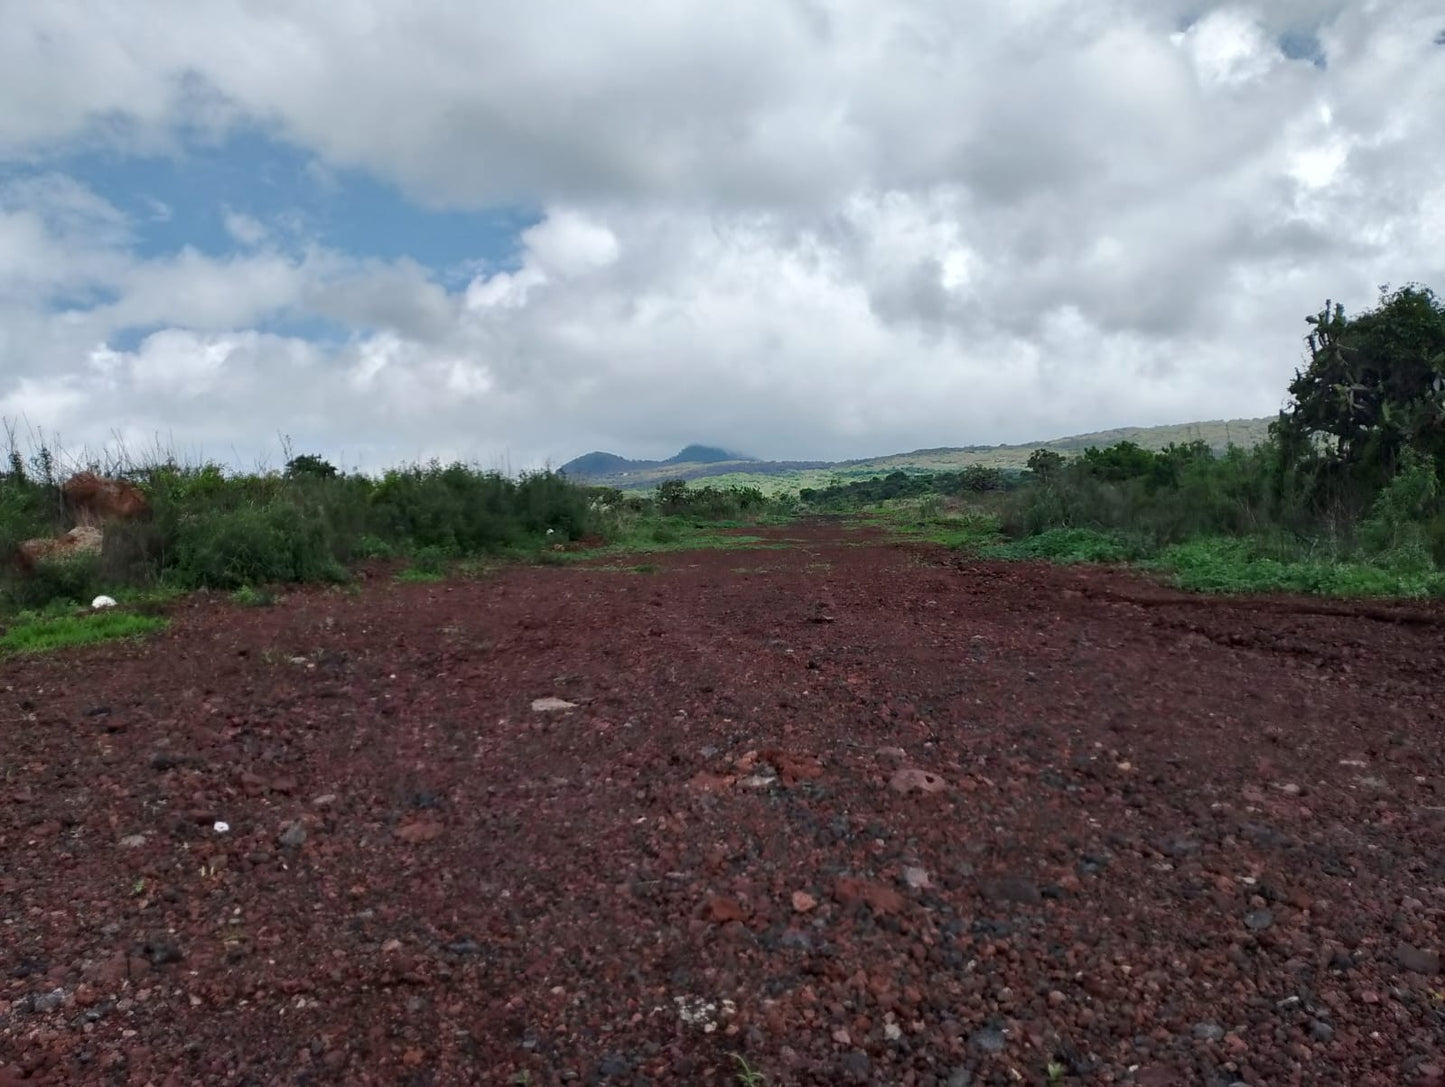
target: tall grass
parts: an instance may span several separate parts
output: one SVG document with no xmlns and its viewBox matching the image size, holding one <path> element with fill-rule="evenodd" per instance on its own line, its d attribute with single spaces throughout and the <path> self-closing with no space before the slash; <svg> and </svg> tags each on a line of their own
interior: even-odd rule
<svg viewBox="0 0 1445 1087">
<path fill-rule="evenodd" d="M 230 472 L 215 464 L 185 465 L 168 458 L 148 463 L 95 466 L 140 485 L 154 512 L 149 520 L 109 525 L 101 555 L 39 564 L 35 571 L 22 574 L 9 563 L 0 575 L 0 607 L 10 611 L 43 607 L 51 601 L 87 602 L 104 587 L 164 585 L 179 589 L 233 589 L 272 583 L 344 580 L 347 564 L 359 559 L 429 553 L 458 558 L 538 548 L 602 532 L 605 519 L 593 492 L 546 471 L 510 478 L 464 465 L 427 464 L 388 471 L 378 478 L 338 472 L 316 458 L 295 458 L 284 471 Z M 22 539 L 60 535 L 66 528 L 58 483 L 80 464 L 61 467 L 60 458 L 45 445 L 27 459 L 16 447 L 13 441 L 0 478 L 0 553 L 10 555 Z"/>
<path fill-rule="evenodd" d="M 40 609 L 54 602 L 82 603 L 122 585 L 235 591 L 268 584 L 340 581 L 358 560 L 411 558 L 406 580 L 440 577 L 447 563 L 500 555 L 541 554 L 557 557 L 557 548 L 635 545 L 640 550 L 739 544 L 739 539 L 718 535 L 718 527 L 785 518 L 796 500 L 769 498 L 754 488 L 667 484 L 654 496 L 626 495 L 613 489 L 581 486 L 552 471 L 524 473 L 515 478 L 459 463 L 405 466 L 374 476 L 341 472 L 316 456 L 292 457 L 283 471 L 231 472 L 214 463 L 182 464 L 169 455 L 138 462 L 114 456 L 105 464 L 67 463 L 43 441 L 28 458 L 17 449 L 12 430 L 10 452 L 0 476 L 0 554 L 11 554 L 22 539 L 57 535 L 67 529 L 58 485 L 74 470 L 88 468 L 135 482 L 146 494 L 154 511 L 149 520 L 108 525 L 102 555 L 42 564 L 23 576 L 11 565 L 0 570 L 0 610 Z"/>
<path fill-rule="evenodd" d="M 1328 463 L 1296 454 L 1287 458 L 1273 441 L 1247 451 L 1232 448 L 1218 456 L 1201 443 L 1150 453 L 1126 442 L 1069 460 L 1041 458 L 1025 484 L 1003 498 L 1000 508 L 1000 529 L 1013 541 L 988 550 L 999 557 L 1034 557 L 1068 561 L 1139 561 L 1168 573 L 1180 586 L 1207 591 L 1298 591 L 1342 595 L 1441 595 L 1445 590 L 1445 491 L 1431 463 L 1407 456 L 1389 482 L 1372 492 L 1330 477 Z"/>
</svg>

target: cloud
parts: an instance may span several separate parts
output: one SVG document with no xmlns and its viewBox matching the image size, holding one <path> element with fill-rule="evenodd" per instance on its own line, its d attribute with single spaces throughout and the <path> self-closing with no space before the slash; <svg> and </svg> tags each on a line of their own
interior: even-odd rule
<svg viewBox="0 0 1445 1087">
<path fill-rule="evenodd" d="M 1303 317 L 1329 297 L 1369 306 L 1379 282 L 1445 281 L 1445 146 L 1436 115 L 1445 90 L 1437 8 L 1420 0 L 1196 4 L 1184 0 L 1034 1 L 978 10 L 922 0 L 875 6 L 827 0 L 744 0 L 728 6 L 657 0 L 626 8 L 584 0 L 475 8 L 359 1 L 297 8 L 201 2 L 180 5 L 23 5 L 0 46 L 0 99 L 26 106 L 0 114 L 0 318 L 0 414 L 24 412 L 89 443 L 117 424 L 257 449 L 278 429 L 364 457 L 481 456 L 530 465 L 596 448 L 662 455 L 695 438 L 781 457 L 851 456 L 919 446 L 1037 438 L 1110 426 L 1273 412 L 1299 359 Z M 240 130 L 299 147 L 319 190 L 340 201 L 355 170 L 395 187 L 397 199 L 428 207 L 537 209 L 505 263 L 479 251 L 472 276 L 330 247 L 240 205 L 208 208 L 235 247 L 229 254 L 189 247 L 141 257 L 120 197 L 65 175 L 64 156 L 78 147 L 167 156 Z"/>
</svg>

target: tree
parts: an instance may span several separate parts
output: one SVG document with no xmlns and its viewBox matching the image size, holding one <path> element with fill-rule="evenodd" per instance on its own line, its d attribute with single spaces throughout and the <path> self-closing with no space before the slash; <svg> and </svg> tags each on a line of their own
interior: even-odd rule
<svg viewBox="0 0 1445 1087">
<path fill-rule="evenodd" d="M 337 470 L 332 464 L 317 456 L 309 454 L 303 454 L 292 458 L 287 463 L 285 469 L 286 476 L 290 478 L 305 477 L 328 479 L 333 478 L 338 474 Z"/>
<path fill-rule="evenodd" d="M 1065 463 L 1065 458 L 1057 452 L 1043 448 L 1038 448 L 1029 456 L 1026 468 L 1040 478 L 1049 478 L 1057 474 L 1063 467 Z"/>
<path fill-rule="evenodd" d="M 1289 388 L 1291 403 L 1274 427 L 1282 446 L 1298 458 L 1323 444 L 1323 455 L 1349 480 L 1372 487 L 1383 486 L 1397 471 L 1407 450 L 1412 450 L 1439 472 L 1445 472 L 1445 307 L 1429 289 L 1411 284 L 1392 293 L 1382 286 L 1378 308 L 1347 319 L 1342 305 L 1327 301 L 1323 311 L 1306 319 L 1313 328 L 1306 338 L 1310 353 L 1309 366 L 1297 372 Z"/>
</svg>

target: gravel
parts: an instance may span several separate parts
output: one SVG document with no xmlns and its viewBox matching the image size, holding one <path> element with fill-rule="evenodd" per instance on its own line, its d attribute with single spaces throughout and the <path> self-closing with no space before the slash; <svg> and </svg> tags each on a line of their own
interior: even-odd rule
<svg viewBox="0 0 1445 1087">
<path fill-rule="evenodd" d="M 506 567 L 480 580 L 411 586 L 372 576 L 358 594 L 303 588 L 267 610 L 202 597 L 172 605 L 173 626 L 155 639 L 6 661 L 0 860 L 0 1084 L 734 1084 L 739 1053 L 773 1085 L 984 1085 L 1059 1082 L 1441 1087 L 1440 953 L 1445 947 L 1445 751 L 1438 741 L 1445 607 L 1285 599 L 1194 598 L 1108 569 L 985 563 L 822 523 L 763 530 L 790 549 L 665 555 L 645 579 L 617 564 Z M 337 666 L 289 667 L 290 656 Z"/>
</svg>

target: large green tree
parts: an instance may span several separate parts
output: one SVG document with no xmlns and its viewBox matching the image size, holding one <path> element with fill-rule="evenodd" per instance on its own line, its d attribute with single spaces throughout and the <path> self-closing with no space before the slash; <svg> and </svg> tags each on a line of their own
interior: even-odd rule
<svg viewBox="0 0 1445 1087">
<path fill-rule="evenodd" d="M 1311 360 L 1289 385 L 1291 402 L 1275 427 L 1283 447 L 1299 455 L 1318 450 L 1337 469 L 1336 476 L 1367 487 L 1377 487 L 1390 480 L 1411 451 L 1445 475 L 1445 307 L 1428 288 L 1412 284 L 1392 292 L 1382 287 L 1378 308 L 1347 318 L 1342 305 L 1327 302 L 1323 311 L 1306 319 L 1313 327 L 1307 337 Z"/>
</svg>

